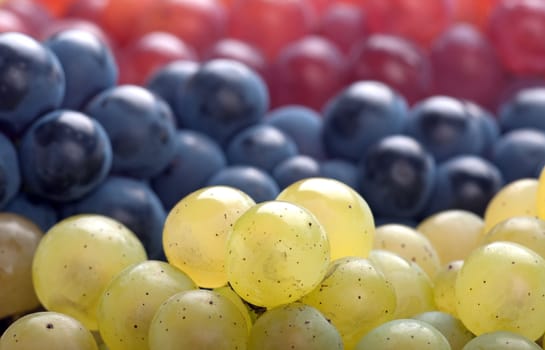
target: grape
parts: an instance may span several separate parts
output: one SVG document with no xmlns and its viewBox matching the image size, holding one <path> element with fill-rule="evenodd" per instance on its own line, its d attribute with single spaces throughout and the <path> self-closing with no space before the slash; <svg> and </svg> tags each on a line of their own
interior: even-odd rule
<svg viewBox="0 0 545 350">
<path fill-rule="evenodd" d="M 417 264 L 424 270 L 432 280 L 440 268 L 440 260 L 437 252 L 428 238 L 416 230 L 408 226 L 397 224 L 387 224 L 377 227 L 375 235 L 374 249 L 380 249 L 387 250 L 397 254 L 407 260 Z"/>
<path fill-rule="evenodd" d="M 246 194 L 234 188 L 222 186 L 213 186 L 198 190 L 181 199 L 169 213 L 164 225 L 163 236 L 163 245 L 166 256 L 169 262 L 189 275 L 199 287 L 213 288 L 225 285 L 227 281 L 225 266 L 227 238 L 234 222 L 256 203 Z"/>
<path fill-rule="evenodd" d="M 519 216 L 515 217 L 512 217 L 497 224 L 484 236 L 483 243 L 487 244 L 498 241 L 505 241 L 517 243 L 531 249 L 544 258 L 545 258 L 545 221 L 536 217 Z"/>
<path fill-rule="evenodd" d="M 38 226 L 42 231 L 46 231 L 59 221 L 57 211 L 51 202 L 29 195 L 27 193 L 20 191 L 7 205 L 2 211 L 20 215 L 28 219 Z"/>
<path fill-rule="evenodd" d="M 299 181 L 288 186 L 278 195 L 277 199 L 294 203 L 308 209 L 323 226 L 329 240 L 331 256 L 332 261 L 342 257 L 353 256 L 366 257 L 372 248 L 374 237 L 374 219 L 373 214 L 366 202 L 357 192 L 348 186 L 336 180 L 321 178 L 307 178 Z"/>
<path fill-rule="evenodd" d="M 392 319 L 396 308 L 396 293 L 394 288 L 377 266 L 367 259 L 353 257 L 339 258 L 332 262 L 326 276 L 316 288 L 301 299 L 302 302 L 318 309 L 338 330 L 343 340 L 345 348 L 352 349 L 356 343 L 362 336 L 375 327 Z"/>
<path fill-rule="evenodd" d="M 32 266 L 32 276 L 36 293 L 40 301 L 45 308 L 51 311 L 61 312 L 76 318 L 92 331 L 97 329 L 96 313 L 100 297 L 107 285 L 114 276 L 125 268 L 132 264 L 143 261 L 147 258 L 144 248 L 135 235 L 118 221 L 103 216 L 90 214 L 74 216 L 61 221 L 51 228 L 41 241 L 36 250 Z"/>
<path fill-rule="evenodd" d="M 540 337 L 545 331 L 545 324 L 542 320 L 542 316 L 545 311 L 545 286 L 542 282 L 545 278 L 545 260 L 535 252 L 519 244 L 508 242 L 494 242 L 476 249 L 465 261 L 463 266 L 458 275 L 455 287 L 457 312 L 460 319 L 468 329 L 477 335 L 493 331 L 504 330 L 514 332 L 534 340 Z"/>
<path fill-rule="evenodd" d="M 341 159 L 335 158 L 330 158 L 320 162 L 320 175 L 321 177 L 333 179 L 341 182 L 349 186 L 354 189 L 358 188 L 357 183 L 358 171 L 356 165 L 349 161 Z"/>
<path fill-rule="evenodd" d="M 14 199 L 18 192 L 21 186 L 21 173 L 18 153 L 14 145 L 4 134 L 0 132 L 0 210 L 4 209 L 8 203 Z"/>
<path fill-rule="evenodd" d="M 397 319 L 383 324 L 372 330 L 360 340 L 354 350 L 395 350 L 399 349 L 410 350 L 421 350 L 425 349 L 442 350 L 450 350 L 451 348 L 447 339 L 436 328 L 425 322 L 412 319 Z"/>
<path fill-rule="evenodd" d="M 196 288 L 195 283 L 184 273 L 175 267 L 164 262 L 150 260 L 131 266 L 125 269 L 113 278 L 103 292 L 98 307 L 97 318 L 101 337 L 110 350 L 148 350 L 148 332 L 153 316 L 162 303 L 171 296 L 180 292 Z"/>
<path fill-rule="evenodd" d="M 499 0 L 483 0 L 476 2 L 473 0 L 453 0 L 454 10 L 454 19 L 461 22 L 466 22 L 470 23 L 480 29 L 486 29 L 487 22 L 490 14 L 494 8 L 498 4 Z"/>
<path fill-rule="evenodd" d="M 143 0 L 133 4 L 133 0 L 110 0 L 106 2 L 101 14 L 100 21 L 103 27 L 109 35 L 114 41 L 117 46 L 125 46 L 139 34 L 135 33 L 139 23 L 143 21 L 151 11 L 156 3 L 156 0 Z"/>
<path fill-rule="evenodd" d="M 542 349 L 534 342 L 518 334 L 507 331 L 497 331 L 480 335 L 474 338 L 474 339 L 467 343 L 463 350 L 540 350 Z"/>
<path fill-rule="evenodd" d="M 55 350 L 99 350 L 92 333 L 87 329 L 77 320 L 69 316 L 60 313 L 52 312 L 36 312 L 24 316 L 13 323 L 5 332 L 0 339 L 0 349 L 11 350 L 25 350 L 32 349 Z"/>
<path fill-rule="evenodd" d="M 451 315 L 447 313 L 438 311 L 432 311 L 419 314 L 414 316 L 413 319 L 425 322 L 431 325 L 441 332 L 449 342 L 452 350 L 462 350 L 466 343 L 467 343 L 475 337 L 463 324 L 462 322 Z"/>
<path fill-rule="evenodd" d="M 368 29 L 366 25 L 366 17 L 364 11 L 358 7 L 352 4 L 347 4 L 334 1 L 331 5 L 326 8 L 317 25 L 316 32 L 321 36 L 325 37 L 333 43 L 340 49 L 342 53 L 349 57 L 356 44 L 361 40 L 367 36 Z"/>
<path fill-rule="evenodd" d="M 240 166 L 228 166 L 220 170 L 215 174 L 210 177 L 206 184 L 208 186 L 228 186 L 236 188 L 244 192 L 252 198 L 257 203 L 272 200 L 277 196 L 280 191 L 278 185 L 272 176 L 263 170 L 256 167 L 239 165 Z"/>
<path fill-rule="evenodd" d="M 537 215 L 540 219 L 545 220 L 545 167 L 543 167 L 540 174 L 539 175 L 538 181 L 537 196 L 536 207 L 537 205 Z"/>
<path fill-rule="evenodd" d="M 254 206 L 245 212 L 235 223 L 227 241 L 228 252 L 226 266 L 228 281 L 238 295 L 252 304 L 269 308 L 296 301 L 316 287 L 325 276 L 330 259 L 330 250 L 328 238 L 322 226 L 311 213 L 298 205 L 281 201 L 268 201 Z"/>
<path fill-rule="evenodd" d="M 225 297 L 231 301 L 239 310 L 243 315 L 244 319 L 245 319 L 248 330 L 248 335 L 251 330 L 256 317 L 254 310 L 250 308 L 230 286 L 224 286 L 217 288 L 213 289 L 213 291 Z"/>
<path fill-rule="evenodd" d="M 19 17 L 29 29 L 31 35 L 37 38 L 43 29 L 52 19 L 47 10 L 41 5 L 33 1 L 28 1 L 12 0 L 10 1 L 4 1 L 3 8 L 10 11 Z"/>
<path fill-rule="evenodd" d="M 24 21 L 18 16 L 13 12 L 7 9 L 0 9 L 0 33 L 9 32 L 17 32 L 22 33 L 27 35 L 31 35 L 30 29 Z"/>
<path fill-rule="evenodd" d="M 39 303 L 32 284 L 31 266 L 35 251 L 43 235 L 43 233 L 35 224 L 21 216 L 14 214 L 0 213 L 0 286 L 0 318 L 31 310 L 38 307 Z"/>
<path fill-rule="evenodd" d="M 545 124 L 542 117 L 545 110 L 545 88 L 542 86 L 523 85 L 518 87 L 511 95 L 507 97 L 499 110 L 499 124 L 503 132 L 508 132 L 516 129 L 529 128 L 534 128 L 545 132 Z M 531 80 L 530 84 L 538 84 L 541 82 Z"/>
<path fill-rule="evenodd" d="M 494 226 L 500 222 L 511 217 L 520 216 L 537 216 L 537 202 L 538 180 L 533 178 L 527 178 L 514 181 L 508 184 L 504 187 L 492 198 L 487 207 L 484 216 L 485 225 L 483 233 L 487 233 Z"/>
<path fill-rule="evenodd" d="M 277 165 L 272 172 L 273 177 L 279 186 L 281 188 L 285 188 L 298 181 L 309 178 L 318 177 L 320 176 L 320 167 L 318 162 L 314 158 L 303 155 L 297 155 L 286 159 Z"/>
<path fill-rule="evenodd" d="M 67 10 L 75 0 L 34 0 L 38 3 L 39 3 L 44 6 L 45 9 L 51 14 L 56 17 L 63 17 Z"/>
<path fill-rule="evenodd" d="M 437 273 L 433 279 L 433 283 L 434 287 L 433 291 L 435 303 L 439 311 L 445 312 L 457 317 L 456 302 L 455 287 L 457 276 L 463 265 L 464 261 L 462 260 L 456 260 L 442 266 L 438 273 Z"/>
<path fill-rule="evenodd" d="M 288 349 L 311 350 L 328 350 L 343 349 L 343 344 L 339 333 L 318 310 L 310 306 L 299 303 L 294 303 L 268 310 L 259 317 L 255 323 L 250 334 L 248 345 L 248 350 L 265 350 Z"/>
<path fill-rule="evenodd" d="M 158 350 L 191 349 L 210 350 L 225 350 L 246 349 L 248 334 L 248 327 L 243 315 L 235 305 L 227 297 L 209 290 L 191 290 L 177 293 L 165 301 L 156 312 L 150 325 L 149 336 L 149 350 Z"/>
<path fill-rule="evenodd" d="M 369 256 L 371 263 L 379 269 L 393 286 L 396 293 L 396 308 L 393 318 L 396 319 L 411 317 L 419 313 L 436 309 L 433 296 L 433 287 L 431 279 L 428 276 L 418 265 L 407 261 L 396 254 L 383 250 L 372 250 Z"/>
<path fill-rule="evenodd" d="M 484 222 L 482 218 L 475 214 L 464 210 L 446 210 L 438 213 L 427 218 L 416 227 L 416 230 L 428 238 L 437 252 L 442 265 L 455 260 L 463 260 L 476 248 L 481 245 L 483 234 Z"/>
<path fill-rule="evenodd" d="M 267 63 L 261 52 L 254 47 L 243 41 L 230 38 L 226 38 L 216 42 L 207 53 L 205 58 L 206 60 L 219 59 L 228 59 L 235 60 L 244 64 L 256 72 L 265 80 L 267 80 L 268 69 Z"/>
</svg>

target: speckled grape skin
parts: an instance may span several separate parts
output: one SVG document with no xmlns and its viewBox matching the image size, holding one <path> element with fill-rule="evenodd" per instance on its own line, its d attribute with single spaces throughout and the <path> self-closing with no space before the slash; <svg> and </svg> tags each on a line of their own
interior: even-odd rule
<svg viewBox="0 0 545 350">
<path fill-rule="evenodd" d="M 456 260 L 442 266 L 433 279 L 433 288 L 434 300 L 438 310 L 448 313 L 457 317 L 456 303 L 455 286 L 457 276 L 463 265 L 464 261 L 462 260 Z"/>
<path fill-rule="evenodd" d="M 431 325 L 441 332 L 450 343 L 452 350 L 462 350 L 465 344 L 475 337 L 463 324 L 460 320 L 448 313 L 439 311 L 429 311 L 414 316 L 411 318 L 425 322 Z"/>
<path fill-rule="evenodd" d="M 474 339 L 467 343 L 463 350 L 540 350 L 543 349 L 534 342 L 526 338 L 515 333 L 503 331 L 498 331 L 496 332 L 491 332 L 474 338 Z"/>
<path fill-rule="evenodd" d="M 483 244 L 486 244 L 498 241 L 507 241 L 517 243 L 533 250 L 545 259 L 545 221 L 537 217 L 523 216 L 517 216 L 505 220 L 495 225 L 483 238 Z"/>
</svg>

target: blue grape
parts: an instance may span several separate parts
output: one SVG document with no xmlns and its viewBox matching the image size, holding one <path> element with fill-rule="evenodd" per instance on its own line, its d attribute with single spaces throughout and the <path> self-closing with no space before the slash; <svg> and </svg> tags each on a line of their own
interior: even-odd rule
<svg viewBox="0 0 545 350">
<path fill-rule="evenodd" d="M 226 166 L 226 159 L 222 150 L 218 144 L 206 135 L 192 130 L 179 130 L 175 138 L 176 146 L 176 151 L 174 157 L 166 168 L 158 175 L 151 179 L 151 185 L 153 189 L 157 194 L 167 211 L 168 211 L 182 198 L 204 186 L 209 178 Z"/>
<path fill-rule="evenodd" d="M 373 146 L 359 164 L 359 189 L 362 195 L 368 202 L 373 212 L 378 216 L 390 216 L 404 218 L 411 218 L 418 214 L 425 206 L 431 194 L 433 188 L 436 166 L 432 156 L 427 152 L 419 142 L 409 136 L 393 135 L 384 138 Z"/>
<path fill-rule="evenodd" d="M 91 191 L 105 179 L 111 168 L 112 160 L 112 150 L 109 138 L 104 129 L 97 121 L 80 112 L 65 110 L 58 110 L 47 114 L 31 125 L 23 136 L 20 147 L 20 163 L 22 172 L 24 188 L 30 193 L 49 200 L 64 202 L 80 198 Z"/>
<path fill-rule="evenodd" d="M 43 232 L 47 232 L 51 227 L 59 221 L 59 216 L 54 206 L 48 201 L 29 195 L 24 192 L 19 192 L 7 205 L 3 210 L 5 212 L 11 212 L 25 217 L 37 225 Z"/>
<path fill-rule="evenodd" d="M 496 193 L 500 190 L 504 183 L 502 174 L 497 167 L 490 162 L 478 156 L 468 155 L 464 155 L 455 157 L 444 162 L 438 166 L 436 174 L 435 185 L 430 201 L 425 212 L 425 217 L 440 211 L 451 209 L 460 209 L 469 211 L 482 216 L 489 202 Z"/>
<path fill-rule="evenodd" d="M 403 130 L 407 113 L 407 104 L 404 98 L 383 83 L 372 81 L 361 81 L 352 84 L 332 99 L 326 106 L 324 113 L 324 128 L 322 137 L 327 154 L 333 158 L 342 158 L 354 161 L 360 160 L 370 146 L 385 136 L 399 133 Z"/>
<path fill-rule="evenodd" d="M 57 33 L 47 39 L 43 44 L 47 47 L 56 55 L 59 60 L 65 75 L 66 86 L 64 98 L 61 104 L 61 108 L 81 110 L 93 96 L 106 89 L 115 86 L 118 75 L 118 71 L 116 63 L 110 48 L 99 38 L 88 31 L 76 29 L 69 29 Z"/>
<path fill-rule="evenodd" d="M 304 155 L 296 155 L 285 160 L 280 163 L 274 168 L 272 174 L 280 189 L 285 188 L 295 182 L 307 178 L 320 176 L 320 165 L 314 158 Z"/>
<path fill-rule="evenodd" d="M 68 203 L 61 208 L 61 217 L 67 217 L 78 214 L 100 214 L 117 220 L 130 229 L 140 240 L 144 246 L 150 259 L 164 259 L 162 247 L 162 234 L 163 224 L 167 215 L 158 197 L 145 182 L 127 177 L 110 176 L 95 190 L 80 200 Z"/>
<path fill-rule="evenodd" d="M 346 160 L 340 159 L 327 159 L 320 162 L 320 176 L 322 177 L 331 178 L 340 181 L 356 190 L 357 184 L 358 171 L 356 165 L 352 162 Z"/>
<path fill-rule="evenodd" d="M 410 112 L 406 127 L 406 133 L 420 142 L 434 157 L 439 162 L 443 161 L 454 156 L 464 154 L 473 154 L 478 155 L 482 153 L 484 146 L 481 134 L 482 129 L 481 124 L 467 109 L 462 101 L 451 97 L 441 96 L 432 96 L 416 104 Z"/>
<path fill-rule="evenodd" d="M 297 146 L 300 154 L 307 155 L 317 159 L 321 159 L 325 158 L 325 152 L 322 141 L 323 121 L 322 117 L 318 113 L 311 109 L 304 106 L 296 105 L 290 105 L 277 108 L 269 112 L 265 117 L 264 121 L 268 124 L 275 126 L 293 139 Z"/>
<path fill-rule="evenodd" d="M 4 134 L 0 133 L 0 211 L 17 193 L 21 185 L 21 175 L 17 152 L 13 144 Z"/>
<path fill-rule="evenodd" d="M 280 191 L 278 184 L 275 181 L 268 173 L 255 167 L 249 166 L 229 166 L 224 168 L 210 178 L 207 183 L 207 186 L 215 186 L 219 185 L 230 186 L 240 190 L 248 195 L 257 203 L 272 200 L 276 198 Z"/>
<path fill-rule="evenodd" d="M 152 92 L 156 94 L 165 100 L 173 110 L 177 100 L 181 99 L 186 83 L 199 69 L 199 64 L 193 61 L 177 60 L 165 65 L 153 73 L 147 82 L 146 87 Z"/>
<path fill-rule="evenodd" d="M 236 61 L 225 59 L 216 59 L 207 62 L 200 66 L 199 70 L 189 78 L 182 95 L 176 102 L 173 108 L 180 127 L 188 128 L 203 132 L 223 145 L 241 129 L 260 122 L 268 108 L 269 100 L 267 87 L 259 75 L 243 64 Z"/>
<path fill-rule="evenodd" d="M 146 179 L 159 174 L 173 158 L 175 150 L 175 136 L 176 130 L 175 121 L 170 108 L 164 101 L 144 88 L 132 85 L 121 85 L 104 91 L 93 98 L 85 108 L 85 112 L 100 122 L 103 126 L 111 140 L 113 151 L 113 161 L 112 170 L 114 174 L 129 176 L 137 178 Z"/>
<path fill-rule="evenodd" d="M 65 77 L 61 66 L 55 55 L 48 49 L 30 37 L 20 33 L 8 32 L 0 34 L 0 129 L 10 136 L 20 136 L 27 127 L 42 114 L 49 112 L 60 106 L 65 92 Z"/>
<path fill-rule="evenodd" d="M 228 144 L 226 150 L 226 154 L 228 162 L 233 165 L 248 165 L 257 167 L 270 172 L 281 162 L 288 158 L 298 154 L 297 146 L 291 138 L 277 128 L 273 126 L 265 124 L 257 124 L 244 129 L 235 135 Z"/>
<path fill-rule="evenodd" d="M 496 144 L 493 150 L 492 161 L 501 171 L 507 183 L 523 178 L 534 177 L 539 174 L 545 163 L 545 132 L 535 129 L 526 128 L 513 130 L 504 134 Z"/>
<path fill-rule="evenodd" d="M 482 141 L 483 143 L 481 155 L 486 158 L 490 158 L 493 148 L 495 144 L 498 140 L 500 136 L 500 129 L 497 121 L 495 117 L 489 112 L 475 103 L 468 101 L 464 101 L 464 104 L 468 113 L 476 119 L 480 127 Z"/>
<path fill-rule="evenodd" d="M 545 87 L 530 87 L 521 90 L 502 105 L 499 110 L 499 124 L 503 133 L 513 130 L 523 128 L 535 128 L 545 132 L 545 120 L 543 116 L 545 112 Z"/>
</svg>

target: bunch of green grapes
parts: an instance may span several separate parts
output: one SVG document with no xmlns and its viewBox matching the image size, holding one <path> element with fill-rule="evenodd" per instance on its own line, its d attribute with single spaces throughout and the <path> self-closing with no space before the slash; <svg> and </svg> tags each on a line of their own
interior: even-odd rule
<svg viewBox="0 0 545 350">
<path fill-rule="evenodd" d="M 425 322 L 431 325 L 442 333 L 448 341 L 452 350 L 462 350 L 466 344 L 474 338 L 474 334 L 469 331 L 460 320 L 445 312 L 437 311 L 430 311 L 413 316 L 412 318 L 418 320 Z"/>
<path fill-rule="evenodd" d="M 416 227 L 416 230 L 428 238 L 437 252 L 442 265 L 452 261 L 465 259 L 473 250 L 481 245 L 483 235 L 484 223 L 483 219 L 474 213 L 462 210 L 447 210 L 433 215 L 427 218 Z"/>
<path fill-rule="evenodd" d="M 495 332 L 486 333 L 476 337 L 474 339 L 467 343 L 463 350 L 543 350 L 536 343 L 529 339 L 516 333 L 505 331 L 497 331 Z"/>
<path fill-rule="evenodd" d="M 517 216 L 505 220 L 497 224 L 485 235 L 484 240 L 485 245 L 496 241 L 508 241 L 517 243 L 533 250 L 544 258 L 545 258 L 545 221 L 537 217 L 521 216 Z"/>
<path fill-rule="evenodd" d="M 183 349 L 216 350 L 246 350 L 248 340 L 248 327 L 245 319 L 239 308 L 225 296 L 209 290 L 198 289 L 181 292 L 170 297 L 160 306 L 151 322 L 149 330 L 149 350 L 176 350 Z"/>
<path fill-rule="evenodd" d="M 309 350 L 339 350 L 344 349 L 342 340 L 338 331 L 319 311 L 312 307 L 301 303 L 292 303 L 287 305 L 282 306 L 268 310 L 257 319 L 251 331 L 248 346 L 248 350 L 271 350 L 286 349 Z"/>
<path fill-rule="evenodd" d="M 160 305 L 171 296 L 179 292 L 197 288 L 194 282 L 183 272 L 171 265 L 160 261 L 145 261 L 127 268 L 113 278 L 103 293 L 99 304 L 97 317 L 101 337 L 110 350 L 148 350 L 148 336 L 149 326 L 154 315 Z"/>
<path fill-rule="evenodd" d="M 250 303 L 255 305 L 269 308 L 296 301 L 316 287 L 324 277 L 328 267 L 330 254 L 328 238 L 320 224 L 312 214 L 302 207 L 284 201 L 270 201 L 258 204 L 247 211 L 236 221 L 227 243 L 228 252 L 226 265 L 228 280 L 239 296 Z"/>
<path fill-rule="evenodd" d="M 44 233 L 32 222 L 16 214 L 0 213 L 0 319 L 37 308 L 39 304 L 32 282 L 32 262 L 35 251 Z"/>
<path fill-rule="evenodd" d="M 278 195 L 277 199 L 297 204 L 309 210 L 323 226 L 329 238 L 331 249 L 331 260 L 351 256 L 367 257 L 373 245 L 375 225 L 373 215 L 367 203 L 357 192 L 347 185 L 334 179 L 318 178 L 309 178 L 294 183 L 286 188 Z"/>
<path fill-rule="evenodd" d="M 456 280 L 455 290 L 457 302 L 457 312 L 460 319 L 469 330 L 477 335 L 501 330 L 514 332 L 533 340 L 538 339 L 545 331 L 545 322 L 543 318 L 545 310 L 545 260 L 535 252 L 519 244 L 508 242 L 494 242 L 477 249 L 465 260 Z"/>
<path fill-rule="evenodd" d="M 514 181 L 504 187 L 492 198 L 487 207 L 484 216 L 485 225 L 484 229 L 484 233 L 488 232 L 497 224 L 509 218 L 517 216 L 537 216 L 538 187 L 539 183 L 537 179 L 532 179 L 528 178 Z"/>
<path fill-rule="evenodd" d="M 239 310 L 242 313 L 248 327 L 248 331 L 249 333 L 257 316 L 255 312 L 246 304 L 244 302 L 236 292 L 229 286 L 225 286 L 223 287 L 215 288 L 213 291 L 229 299 Z"/>
<path fill-rule="evenodd" d="M 401 349 L 406 350 L 451 350 L 450 344 L 443 334 L 434 327 L 425 322 L 413 319 L 398 319 L 383 324 L 372 330 L 359 340 L 354 350 L 397 350 Z"/>
<path fill-rule="evenodd" d="M 457 317 L 456 305 L 457 301 L 455 291 L 455 287 L 457 276 L 463 265 L 464 261 L 462 260 L 456 260 L 444 265 L 436 275 L 432 282 L 434 287 L 433 292 L 435 304 L 439 310 L 450 314 Z"/>
<path fill-rule="evenodd" d="M 75 319 L 67 315 L 54 312 L 36 312 L 24 316 L 18 319 L 8 327 L 0 339 L 0 350 L 27 350 L 31 349 L 52 350 L 99 350 L 92 334 L 85 326 Z"/>
<path fill-rule="evenodd" d="M 374 249 L 378 249 L 387 250 L 395 253 L 409 261 L 413 262 L 420 266 L 428 275 L 432 279 L 439 270 L 441 265 L 439 257 L 437 252 L 428 238 L 414 229 L 408 226 L 397 224 L 388 224 L 377 227 L 375 237 Z"/>
<path fill-rule="evenodd" d="M 225 269 L 226 249 L 226 241 L 234 222 L 255 203 L 248 195 L 237 189 L 224 186 L 212 186 L 195 191 L 179 201 L 169 213 L 165 222 L 163 233 L 163 245 L 166 256 L 169 262 L 189 275 L 200 287 L 213 288 L 224 286 L 227 282 L 227 277 Z"/>
<path fill-rule="evenodd" d="M 36 293 L 43 306 L 48 310 L 64 313 L 75 318 L 84 324 L 90 330 L 98 329 L 97 317 L 98 304 L 104 290 L 114 276 L 130 265 L 147 260 L 146 253 L 143 246 L 135 234 L 119 222 L 108 217 L 97 215 L 78 215 L 66 219 L 53 226 L 42 239 L 36 250 L 32 267 L 32 275 Z"/>
<path fill-rule="evenodd" d="M 314 290 L 302 298 L 301 302 L 314 307 L 320 311 L 339 331 L 343 340 L 345 348 L 351 349 L 360 338 L 371 329 L 393 318 L 396 308 L 396 293 L 393 286 L 379 269 L 368 259 L 355 257 L 340 258 L 332 262 L 326 277 Z"/>
<path fill-rule="evenodd" d="M 384 275 L 389 282 L 393 285 L 396 295 L 396 307 L 393 319 L 407 318 L 419 313 L 436 309 L 433 296 L 433 286 L 431 281 L 427 274 L 417 265 L 406 260 L 391 252 L 383 250 L 372 250 L 368 258 Z"/>
</svg>

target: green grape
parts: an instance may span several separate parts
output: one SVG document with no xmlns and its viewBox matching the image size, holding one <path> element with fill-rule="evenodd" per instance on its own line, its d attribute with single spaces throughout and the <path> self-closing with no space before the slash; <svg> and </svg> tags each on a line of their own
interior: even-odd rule
<svg viewBox="0 0 545 350">
<path fill-rule="evenodd" d="M 99 304 L 97 317 L 101 336 L 110 350 L 148 350 L 148 336 L 149 326 L 154 315 L 161 304 L 171 296 L 179 292 L 197 288 L 194 282 L 183 272 L 168 263 L 159 261 L 145 261 L 127 268 L 114 277 L 103 293 Z"/>
<path fill-rule="evenodd" d="M 252 328 L 249 340 L 248 350 L 271 350 L 286 349 L 309 350 L 328 350 L 343 349 L 343 343 L 338 331 L 319 311 L 310 306 L 296 302 L 268 310 L 259 317 Z"/>
<path fill-rule="evenodd" d="M 40 304 L 35 293 L 32 281 L 32 262 L 35 251 L 43 235 L 43 233 L 35 224 L 21 216 L 14 214 L 0 213 L 0 319 L 5 317 L 37 308 Z"/>
<path fill-rule="evenodd" d="M 416 315 L 411 318 L 425 322 L 431 325 L 441 332 L 449 342 L 452 350 L 460 350 L 471 340 L 475 337 L 463 324 L 460 320 L 447 313 L 438 311 L 432 311 Z"/>
<path fill-rule="evenodd" d="M 434 350 L 451 350 L 448 340 L 434 327 L 425 322 L 412 319 L 397 319 L 383 324 L 370 331 L 357 344 L 354 350 L 423 350 L 427 349 Z"/>
<path fill-rule="evenodd" d="M 367 257 L 373 245 L 375 225 L 373 215 L 366 201 L 355 191 L 350 187 L 343 183 L 333 179 L 319 178 L 309 178 L 297 182 L 287 187 L 278 195 L 277 199 L 297 204 L 309 210 L 323 226 L 329 238 L 331 250 L 331 260 L 349 256 Z"/>
<path fill-rule="evenodd" d="M 434 300 L 438 310 L 445 312 L 457 317 L 456 305 L 457 301 L 455 293 L 455 287 L 457 276 L 463 265 L 464 261 L 462 260 L 457 260 L 447 264 L 442 267 L 433 280 L 434 289 L 433 290 Z"/>
<path fill-rule="evenodd" d="M 506 331 L 497 331 L 480 335 L 474 338 L 474 339 L 467 343 L 463 350 L 543 350 L 534 342 L 518 334 Z"/>
<path fill-rule="evenodd" d="M 517 216 L 537 216 L 537 203 L 538 179 L 528 178 L 514 181 L 504 187 L 492 198 L 487 207 L 484 216 L 485 225 L 484 230 L 485 234 L 497 224 L 509 218 Z"/>
<path fill-rule="evenodd" d="M 439 270 L 441 265 L 438 254 L 428 238 L 419 232 L 408 226 L 396 224 L 386 224 L 376 228 L 374 249 L 378 249 L 387 250 L 395 253 L 409 261 L 413 262 L 420 266 L 428 275 L 432 279 Z"/>
<path fill-rule="evenodd" d="M 543 319 L 545 308 L 545 260 L 535 252 L 519 244 L 508 242 L 494 242 L 477 249 L 466 259 L 462 268 L 458 274 L 455 287 L 458 316 L 465 326 L 476 335 L 500 330 L 511 331 L 524 336 L 532 340 L 539 338 L 545 331 L 545 323 Z"/>
<path fill-rule="evenodd" d="M 423 270 L 416 264 L 409 262 L 392 252 L 381 250 L 372 250 L 368 258 L 372 264 L 382 271 L 386 279 L 393 285 L 396 295 L 396 307 L 393 319 L 407 318 L 419 313 L 436 309 L 433 297 L 433 288 L 431 280 Z"/>
<path fill-rule="evenodd" d="M 269 308 L 293 302 L 314 289 L 324 277 L 328 267 L 330 254 L 327 236 L 322 227 L 313 215 L 302 207 L 284 201 L 270 201 L 258 204 L 247 211 L 237 220 L 228 239 L 227 273 L 230 284 L 240 297 L 252 304 Z"/>
<path fill-rule="evenodd" d="M 464 259 L 476 248 L 481 245 L 483 235 L 484 223 L 483 219 L 474 213 L 462 210 L 447 210 L 433 215 L 427 218 L 417 226 L 416 230 L 428 238 L 437 252 L 442 265 L 451 261 Z"/>
<path fill-rule="evenodd" d="M 178 293 L 166 300 L 158 309 L 150 325 L 149 336 L 149 342 L 150 350 L 180 350 L 184 349 L 191 350 L 243 350 L 247 349 L 248 329 L 245 318 L 238 308 L 226 297 L 210 290 L 191 290 Z"/>
<path fill-rule="evenodd" d="M 98 329 L 96 316 L 99 300 L 104 290 L 113 277 L 130 265 L 146 260 L 147 256 L 143 246 L 134 233 L 117 221 L 107 217 L 98 215 L 78 215 L 66 219 L 54 225 L 42 239 L 36 250 L 32 267 L 33 280 L 36 293 L 43 306 L 48 310 L 64 313 L 77 319 L 90 329 L 94 330 Z"/>
<path fill-rule="evenodd" d="M 340 258 L 332 262 L 327 275 L 319 285 L 311 292 L 302 298 L 301 302 L 316 308 L 339 330 L 346 349 L 351 349 L 360 338 L 371 329 L 393 318 L 396 307 L 396 293 L 394 288 L 381 271 L 367 259 L 355 257 Z"/>
<path fill-rule="evenodd" d="M 540 219 L 545 220 L 545 167 L 543 167 L 541 171 L 540 175 L 538 179 L 538 186 L 536 198 L 536 202 L 537 214 Z"/>
<path fill-rule="evenodd" d="M 485 244 L 497 241 L 508 241 L 517 243 L 533 250 L 545 259 L 545 221 L 536 217 L 519 216 L 507 219 L 497 224 L 485 235 L 484 240 Z"/>
<path fill-rule="evenodd" d="M 225 267 L 227 237 L 235 221 L 255 203 L 247 194 L 237 189 L 224 186 L 212 186 L 195 191 L 182 199 L 169 213 L 165 222 L 163 233 L 163 245 L 166 256 L 169 262 L 189 275 L 200 287 L 213 288 L 224 286 L 227 282 Z"/>
<path fill-rule="evenodd" d="M 222 287 L 216 288 L 214 290 L 215 292 L 224 296 L 230 300 L 239 310 L 243 315 L 245 320 L 248 327 L 248 333 L 251 329 L 254 321 L 252 318 L 252 314 L 249 307 L 243 301 L 230 286 L 226 286 Z"/>
<path fill-rule="evenodd" d="M 77 320 L 67 315 L 54 312 L 36 312 L 24 316 L 18 319 L 8 327 L 0 339 L 0 350 L 29 350 L 33 349 L 48 350 L 99 350 L 92 334 L 87 328 Z"/>
</svg>

